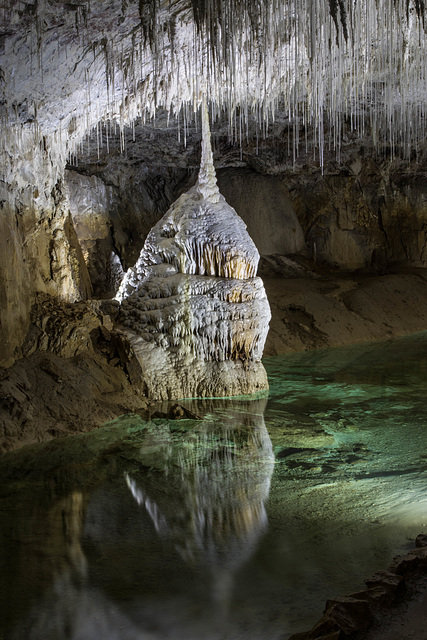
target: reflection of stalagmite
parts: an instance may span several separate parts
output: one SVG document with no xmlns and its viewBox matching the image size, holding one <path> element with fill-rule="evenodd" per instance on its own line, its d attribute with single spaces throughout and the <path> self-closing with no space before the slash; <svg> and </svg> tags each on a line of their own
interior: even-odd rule
<svg viewBox="0 0 427 640">
<path fill-rule="evenodd" d="M 167 549 L 171 542 L 181 558 L 190 566 L 200 571 L 209 587 L 211 603 L 221 624 L 226 624 L 229 603 L 232 593 L 235 573 L 253 554 L 257 544 L 267 525 L 267 517 L 264 504 L 268 497 L 274 464 L 274 454 L 263 416 L 265 400 L 241 402 L 229 399 L 225 412 L 227 417 L 216 416 L 216 420 L 205 420 L 173 442 L 172 436 L 168 439 L 165 430 L 153 431 L 149 447 L 155 451 L 157 468 L 163 468 L 167 478 L 168 492 L 159 490 L 158 476 L 153 486 L 146 474 L 126 473 L 126 482 L 135 500 L 150 516 L 157 534 Z M 150 466 L 153 454 L 149 450 L 146 455 L 141 448 L 141 462 L 143 467 Z M 211 400 L 213 405 L 228 402 L 223 400 Z"/>
<path fill-rule="evenodd" d="M 74 491 L 69 495 L 60 503 L 62 515 L 62 526 L 66 551 L 67 556 L 73 569 L 84 575 L 86 570 L 86 559 L 81 546 L 81 540 L 84 523 L 84 498 L 82 493 L 78 491 Z"/>
<path fill-rule="evenodd" d="M 117 297 L 121 302 L 121 317 L 142 367 L 149 396 L 162 399 L 196 396 L 222 396 L 252 393 L 268 387 L 265 370 L 260 362 L 268 329 L 270 311 L 262 281 L 256 277 L 259 254 L 248 234 L 244 223 L 219 192 L 213 165 L 207 107 L 203 105 L 203 132 L 201 165 L 197 184 L 178 199 L 150 232 L 135 267 L 129 270 L 122 281 Z"/>
<path fill-rule="evenodd" d="M 159 536 L 166 546 L 171 542 L 185 562 L 200 569 L 210 584 L 211 603 L 215 603 L 217 614 L 225 623 L 236 571 L 254 552 L 257 544 L 267 525 L 267 518 L 264 504 L 268 497 L 274 464 L 274 454 L 263 416 L 265 400 L 243 401 L 210 400 L 216 420 L 206 418 L 189 432 L 182 434 L 174 446 L 165 446 L 165 433 L 155 431 L 153 437 L 158 433 L 159 445 L 156 450 L 162 459 L 157 462 L 167 472 L 169 490 L 166 495 L 148 482 L 146 476 L 133 473 L 126 476 L 128 486 L 137 503 L 147 511 Z M 140 459 L 143 465 L 150 465 L 151 454 Z"/>
<path fill-rule="evenodd" d="M 90 496 L 73 489 L 57 501 L 47 520 L 46 548 L 55 564 L 56 579 L 50 589 L 44 589 L 51 581 L 43 579 L 40 598 L 26 614 L 21 612 L 14 629 L 7 637 L 11 640 L 34 640 L 82 638 L 119 638 L 123 640 L 160 640 L 171 637 L 181 640 L 209 640 L 225 636 L 228 608 L 233 595 L 236 572 L 253 554 L 267 522 L 264 504 L 268 496 L 274 463 L 272 447 L 263 419 L 266 399 L 194 401 L 200 410 L 204 404 L 209 414 L 200 420 L 178 424 L 174 421 L 138 422 L 136 428 L 105 431 L 102 439 L 77 442 L 80 472 L 90 475 L 91 481 L 78 483 L 90 487 Z M 106 484 L 106 461 L 114 458 L 112 477 Z M 91 442 L 93 456 L 84 457 L 81 447 Z M 66 465 L 62 481 L 74 485 Z M 44 553 L 39 569 L 51 568 Z M 27 571 L 21 579 L 30 579 Z"/>
<path fill-rule="evenodd" d="M 267 520 L 264 504 L 268 496 L 274 463 L 274 457 L 271 441 L 264 423 L 261 405 L 263 401 L 234 404 L 234 416 L 231 409 L 227 421 L 207 421 L 185 435 L 181 434 L 179 443 L 169 447 L 164 447 L 165 433 L 159 434 L 162 446 L 156 449 L 157 455 L 165 459 L 158 461 L 159 466 L 163 466 L 169 475 L 173 469 L 179 470 L 179 476 L 175 472 L 167 495 L 150 486 L 144 477 L 139 478 L 134 474 L 127 474 L 126 479 L 129 489 L 139 505 L 144 507 L 151 518 L 158 534 L 162 537 L 173 541 L 175 548 L 186 561 L 204 566 L 230 568 L 240 565 L 253 551 L 255 545 L 266 525 Z M 148 458 L 141 460 L 145 466 L 150 463 Z M 243 411 L 249 405 L 251 413 Z M 171 495 L 176 493 L 176 498 L 171 500 Z M 261 410 L 256 412 L 257 403 Z"/>
</svg>

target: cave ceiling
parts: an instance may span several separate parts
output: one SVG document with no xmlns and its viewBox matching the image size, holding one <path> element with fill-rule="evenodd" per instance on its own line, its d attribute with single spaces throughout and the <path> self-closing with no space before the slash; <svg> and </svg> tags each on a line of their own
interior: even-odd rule
<svg viewBox="0 0 427 640">
<path fill-rule="evenodd" d="M 289 0 L 222 0 L 82 0 L 78 3 L 53 0 L 7 1 L 2 9 L 0 39 L 0 65 L 2 142 L 15 136 L 15 149 L 26 136 L 38 144 L 54 147 L 72 164 L 106 162 L 120 154 L 123 161 L 192 167 L 197 165 L 200 134 L 198 109 L 204 93 L 210 105 L 216 159 L 220 165 L 259 164 L 262 170 L 273 171 L 290 163 L 339 161 L 348 148 L 363 144 L 376 152 L 409 159 L 423 156 L 426 124 L 427 59 L 425 5 L 421 0 Z"/>
</svg>

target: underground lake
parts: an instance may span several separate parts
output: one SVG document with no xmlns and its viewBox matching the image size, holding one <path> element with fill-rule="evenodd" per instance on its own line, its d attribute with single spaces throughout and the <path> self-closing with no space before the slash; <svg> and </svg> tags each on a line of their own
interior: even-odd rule
<svg viewBox="0 0 427 640">
<path fill-rule="evenodd" d="M 257 397 L 179 401 L 189 418 L 174 420 L 158 416 L 124 415 L 95 431 L 26 447 L 0 457 L 0 638 L 7 640 L 117 639 L 122 640 L 286 639 L 290 634 L 310 628 L 320 618 L 327 598 L 343 595 L 363 587 L 366 578 L 389 565 L 394 555 L 412 549 L 414 537 L 427 529 L 427 332 L 392 341 L 266 358 L 270 392 Z"/>
</svg>

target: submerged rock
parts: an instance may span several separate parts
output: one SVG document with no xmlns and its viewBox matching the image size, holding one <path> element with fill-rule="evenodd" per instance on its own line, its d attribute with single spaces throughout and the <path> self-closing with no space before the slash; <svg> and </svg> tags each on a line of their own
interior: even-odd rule
<svg viewBox="0 0 427 640">
<path fill-rule="evenodd" d="M 136 265 L 126 273 L 117 295 L 122 304 L 120 317 L 141 365 L 149 396 L 160 400 L 192 396 L 220 396 L 250 394 L 268 387 L 267 378 L 261 359 L 271 315 L 262 280 L 256 276 L 259 254 L 248 234 L 244 223 L 219 192 L 213 165 L 207 109 L 204 105 L 202 156 L 198 181 L 195 186 L 177 200 L 149 234 Z"/>
</svg>

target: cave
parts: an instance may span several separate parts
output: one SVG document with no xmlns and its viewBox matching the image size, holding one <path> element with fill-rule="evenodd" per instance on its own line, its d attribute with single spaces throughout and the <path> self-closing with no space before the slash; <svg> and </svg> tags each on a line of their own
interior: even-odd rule
<svg viewBox="0 0 427 640">
<path fill-rule="evenodd" d="M 0 13 L 0 499 L 1 580 L 2 638 L 172 638 L 177 639 L 266 638 L 383 640 L 381 623 L 392 633 L 399 623 L 421 640 L 426 558 L 424 487 L 427 473 L 424 392 L 427 315 L 427 10 L 422 0 L 45 0 L 4 0 Z"/>
</svg>

